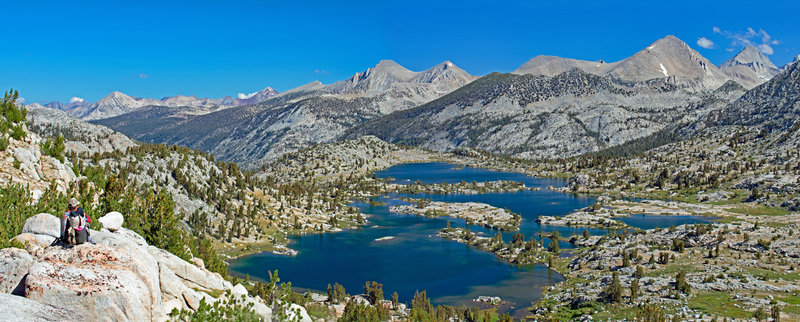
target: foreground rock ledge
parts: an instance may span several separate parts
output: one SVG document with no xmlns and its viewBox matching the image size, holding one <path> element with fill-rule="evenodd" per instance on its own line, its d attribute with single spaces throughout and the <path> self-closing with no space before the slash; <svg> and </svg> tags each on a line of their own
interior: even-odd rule
<svg viewBox="0 0 800 322">
<path fill-rule="evenodd" d="M 27 241 L 26 250 L 9 248 L 0 250 L 0 288 L 4 294 L 0 298 L 0 313 L 14 307 L 13 313 L 3 315 L 3 319 L 24 321 L 39 320 L 64 320 L 165 321 L 173 308 L 195 310 L 202 299 L 211 302 L 218 300 L 208 294 L 220 294 L 228 290 L 235 294 L 245 295 L 245 301 L 254 305 L 253 309 L 267 321 L 272 320 L 272 310 L 264 304 L 260 298 L 249 296 L 245 288 L 240 285 L 234 286 L 219 275 L 146 243 L 144 238 L 132 231 L 121 227 L 121 215 L 113 214 L 113 220 L 100 220 L 104 225 L 107 221 L 115 230 L 90 231 L 98 245 L 85 244 L 68 249 L 40 242 L 38 238 L 16 238 Z M 56 237 L 51 235 L 58 232 L 58 220 L 49 220 L 49 214 L 39 214 L 27 220 L 23 234 Z"/>
</svg>

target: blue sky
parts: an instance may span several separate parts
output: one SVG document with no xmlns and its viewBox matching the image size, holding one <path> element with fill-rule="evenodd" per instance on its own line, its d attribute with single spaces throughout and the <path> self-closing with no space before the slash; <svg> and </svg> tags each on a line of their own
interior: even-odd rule
<svg viewBox="0 0 800 322">
<path fill-rule="evenodd" d="M 585 2 L 547 1 L 331 1 L 321 2 L 211 1 L 116 2 L 16 1 L 3 4 L 0 28 L 6 39 L 0 43 L 0 89 L 17 88 L 28 102 L 68 101 L 74 95 L 94 102 L 116 89 L 133 96 L 158 98 L 180 94 L 211 98 L 257 91 L 269 85 L 281 92 L 315 80 L 330 84 L 374 65 L 381 59 L 392 59 L 412 70 L 423 70 L 448 59 L 476 76 L 496 71 L 510 72 L 535 55 L 546 54 L 580 59 L 616 61 L 629 56 L 661 37 L 672 33 L 718 65 L 748 42 L 762 46 L 776 65 L 784 65 L 800 52 L 800 25 L 797 21 L 799 1 L 727 1 L 718 3 L 705 1 L 592 1 Z M 714 43 L 700 42 L 711 49 L 701 48 L 697 42 L 702 36 Z"/>
</svg>

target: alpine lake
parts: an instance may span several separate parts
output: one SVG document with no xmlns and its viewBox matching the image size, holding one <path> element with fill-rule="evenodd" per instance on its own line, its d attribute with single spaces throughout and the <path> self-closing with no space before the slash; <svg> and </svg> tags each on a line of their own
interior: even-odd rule
<svg viewBox="0 0 800 322">
<path fill-rule="evenodd" d="M 340 283 L 352 294 L 362 293 L 365 281 L 377 281 L 383 284 L 384 295 L 388 298 L 396 291 L 401 302 L 410 303 L 415 291 L 426 291 L 433 304 L 487 306 L 474 301 L 478 296 L 496 296 L 502 298 L 504 304 L 498 308 L 498 312 L 510 312 L 517 318 L 524 317 L 527 307 L 541 298 L 542 289 L 564 280 L 562 276 L 540 264 L 530 265 L 511 265 L 491 253 L 436 236 L 436 232 L 445 227 L 449 221 L 452 227 L 465 227 L 465 221 L 449 217 L 428 218 L 389 212 L 390 206 L 404 203 L 401 197 L 429 198 L 435 201 L 454 202 L 480 202 L 501 208 L 506 208 L 522 217 L 520 231 L 527 239 L 540 233 L 558 230 L 563 237 L 581 233 L 586 229 L 540 225 L 534 221 L 539 215 L 560 216 L 594 204 L 595 198 L 581 195 L 561 193 L 546 188 L 564 186 L 566 182 L 558 179 L 536 178 L 522 174 L 459 166 L 446 163 L 414 163 L 398 165 L 375 173 L 380 178 L 391 178 L 397 183 L 446 183 L 505 180 L 523 182 L 526 187 L 540 187 L 537 191 L 472 194 L 420 195 L 390 194 L 377 198 L 383 205 L 356 204 L 367 217 L 368 223 L 359 229 L 348 229 L 340 232 L 291 236 L 289 247 L 300 252 L 295 256 L 279 255 L 267 252 L 237 258 L 231 261 L 229 266 L 232 273 L 263 280 L 268 278 L 268 271 L 278 270 L 282 281 L 291 281 L 293 288 L 301 290 L 310 289 L 324 292 L 329 284 Z M 634 216 L 621 219 L 630 226 L 645 229 L 711 221 L 710 218 L 694 216 Z M 479 226 L 469 226 L 471 231 L 490 237 L 498 232 Z M 588 229 L 591 234 L 606 234 L 606 229 Z M 503 232 L 504 241 L 509 242 L 515 232 Z M 561 250 L 568 250 L 574 246 L 561 242 Z"/>
</svg>

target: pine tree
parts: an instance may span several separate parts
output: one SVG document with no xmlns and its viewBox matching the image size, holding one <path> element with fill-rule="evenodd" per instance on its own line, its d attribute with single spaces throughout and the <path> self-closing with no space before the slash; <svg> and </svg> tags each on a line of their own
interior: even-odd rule
<svg viewBox="0 0 800 322">
<path fill-rule="evenodd" d="M 774 322 L 780 322 L 781 318 L 780 317 L 780 307 L 776 304 L 777 305 L 773 305 L 771 309 L 771 316 Z"/>
<path fill-rule="evenodd" d="M 639 279 L 637 278 L 632 281 L 630 287 L 630 294 L 631 292 L 630 299 L 632 303 L 634 299 L 638 297 L 639 293 Z"/>
<path fill-rule="evenodd" d="M 676 290 L 677 290 L 687 295 L 691 293 L 691 288 L 689 284 L 686 282 L 685 276 L 686 278 L 686 273 L 683 271 L 679 271 L 676 276 L 676 282 L 675 280 Z"/>
<path fill-rule="evenodd" d="M 618 273 L 616 271 L 612 273 L 612 283 L 605 287 L 604 292 L 606 300 L 613 303 L 620 303 L 622 300 L 622 293 L 623 291 L 621 283 L 619 279 Z"/>
</svg>

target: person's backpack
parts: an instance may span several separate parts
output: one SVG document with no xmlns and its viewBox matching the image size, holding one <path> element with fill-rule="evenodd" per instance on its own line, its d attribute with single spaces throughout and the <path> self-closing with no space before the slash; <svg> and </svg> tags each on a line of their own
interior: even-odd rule
<svg viewBox="0 0 800 322">
<path fill-rule="evenodd" d="M 68 216 L 67 223 L 68 225 L 66 235 L 67 233 L 67 243 L 74 245 L 79 245 L 87 242 L 88 236 L 88 229 L 86 226 L 86 220 L 85 215 L 81 212 L 75 211 L 71 211 Z"/>
</svg>

